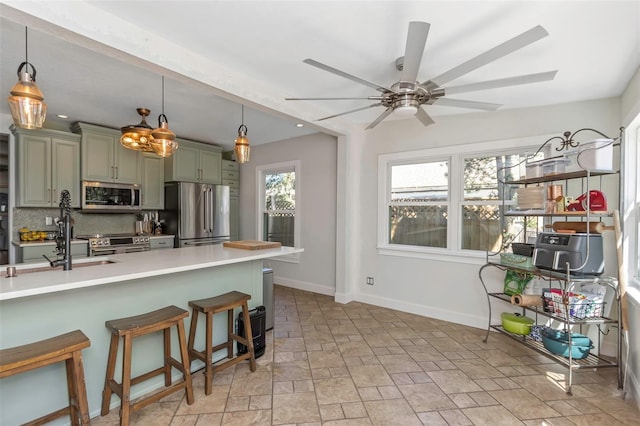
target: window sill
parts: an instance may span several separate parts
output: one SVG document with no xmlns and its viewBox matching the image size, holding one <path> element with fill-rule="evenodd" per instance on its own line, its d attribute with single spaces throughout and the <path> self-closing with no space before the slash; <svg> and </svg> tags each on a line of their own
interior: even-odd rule
<svg viewBox="0 0 640 426">
<path fill-rule="evenodd" d="M 486 262 L 486 256 L 485 252 L 473 251 L 464 251 L 430 250 L 408 247 L 378 246 L 377 251 L 379 255 L 404 257 L 438 261 L 443 262 L 460 263 L 478 265 L 484 265 Z"/>
</svg>

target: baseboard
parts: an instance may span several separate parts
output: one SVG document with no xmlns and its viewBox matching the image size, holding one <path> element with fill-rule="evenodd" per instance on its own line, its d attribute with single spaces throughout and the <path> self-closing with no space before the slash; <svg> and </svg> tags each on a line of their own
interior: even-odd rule
<svg viewBox="0 0 640 426">
<path fill-rule="evenodd" d="M 335 288 L 333 287 L 319 284 L 296 280 L 294 280 L 282 277 L 274 276 L 274 283 L 282 286 L 311 292 L 325 295 L 330 296 L 335 296 Z"/>
<path fill-rule="evenodd" d="M 334 298 L 335 296 L 335 300 L 337 303 L 346 304 L 350 302 L 355 301 L 355 295 L 352 293 L 346 293 L 336 292 Z"/>
<path fill-rule="evenodd" d="M 458 311 L 451 311 L 431 306 L 427 306 L 409 302 L 367 294 L 359 293 L 355 299 L 359 302 L 366 303 L 395 310 L 424 316 L 436 319 L 483 329 L 487 329 L 487 318 L 478 316 L 465 314 Z"/>
</svg>

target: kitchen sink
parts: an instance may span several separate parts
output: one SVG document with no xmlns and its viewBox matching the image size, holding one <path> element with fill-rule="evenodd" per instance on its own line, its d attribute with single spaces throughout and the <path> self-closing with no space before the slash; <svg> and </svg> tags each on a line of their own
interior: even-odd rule
<svg viewBox="0 0 640 426">
<path fill-rule="evenodd" d="M 62 271 L 64 267 L 60 266 L 54 268 L 47 264 L 38 264 L 31 267 L 22 268 L 20 265 L 16 266 L 16 270 L 15 273 L 18 277 L 23 274 L 33 273 L 37 272 L 56 271 Z M 117 263 L 116 261 L 108 259 L 95 260 L 87 261 L 84 259 L 81 260 L 73 261 L 72 266 L 72 270 L 80 268 L 92 266 L 105 265 Z"/>
</svg>

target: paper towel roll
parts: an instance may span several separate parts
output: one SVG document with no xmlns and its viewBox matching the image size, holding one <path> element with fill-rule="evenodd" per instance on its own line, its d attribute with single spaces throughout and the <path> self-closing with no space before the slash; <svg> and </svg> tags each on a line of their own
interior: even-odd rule
<svg viewBox="0 0 640 426">
<path fill-rule="evenodd" d="M 538 295 L 528 295 L 516 294 L 511 297 L 511 303 L 515 305 L 522 306 L 541 306 L 543 305 L 542 301 L 542 297 Z"/>
</svg>

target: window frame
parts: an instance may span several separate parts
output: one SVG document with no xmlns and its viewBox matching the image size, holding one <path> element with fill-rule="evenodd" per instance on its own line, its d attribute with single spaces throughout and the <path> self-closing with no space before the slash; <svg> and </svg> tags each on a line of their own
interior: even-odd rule
<svg viewBox="0 0 640 426">
<path fill-rule="evenodd" d="M 284 162 L 268 164 L 257 166 L 255 170 L 256 176 L 257 199 L 256 202 L 257 207 L 256 212 L 256 239 L 263 241 L 264 230 L 263 223 L 263 214 L 265 210 L 266 189 L 265 184 L 266 175 L 271 174 L 294 171 L 295 175 L 295 182 L 294 187 L 295 191 L 294 230 L 294 247 L 297 248 L 301 247 L 301 224 L 302 220 L 301 201 L 302 188 L 301 169 L 301 164 L 299 160 L 293 160 Z M 300 263 L 300 253 L 294 253 L 273 258 L 270 260 L 292 263 Z"/>
<path fill-rule="evenodd" d="M 497 154 L 535 152 L 544 141 L 556 134 L 550 134 L 530 137 L 457 145 L 378 155 L 378 220 L 377 253 L 383 255 L 396 256 L 453 262 L 483 264 L 486 260 L 486 251 L 462 249 L 462 206 L 468 204 L 464 199 L 464 159 L 472 157 L 485 157 Z M 391 167 L 397 165 L 426 162 L 441 161 L 446 159 L 449 163 L 448 221 L 447 226 L 447 248 L 439 248 L 389 244 L 389 220 L 388 215 L 391 193 Z"/>
</svg>

